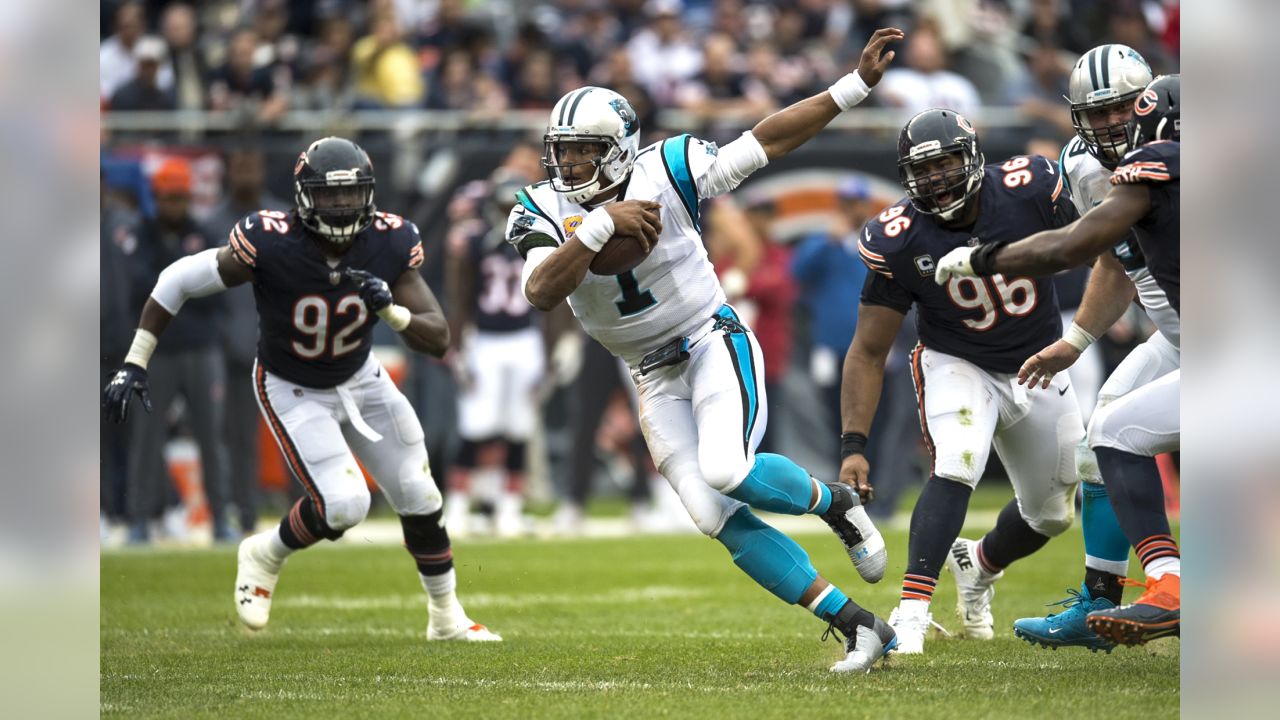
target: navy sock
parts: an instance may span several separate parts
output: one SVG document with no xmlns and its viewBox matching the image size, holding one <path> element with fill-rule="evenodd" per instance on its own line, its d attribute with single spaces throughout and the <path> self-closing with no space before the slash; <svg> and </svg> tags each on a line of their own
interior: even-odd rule
<svg viewBox="0 0 1280 720">
<path fill-rule="evenodd" d="M 1017 560 L 1032 554 L 1048 543 L 1049 537 L 1035 531 L 1021 515 L 1016 498 L 1008 503 L 1000 512 L 995 526 L 981 541 L 978 546 L 978 560 L 988 572 L 995 573 L 1000 571 Z"/>
<path fill-rule="evenodd" d="M 1112 507 L 1129 544 L 1136 547 L 1146 539 L 1155 536 L 1171 536 L 1171 531 L 1165 511 L 1163 487 L 1154 458 L 1142 456 L 1107 447 L 1094 448 L 1101 473 L 1106 483 Z"/>
<path fill-rule="evenodd" d="M 972 490 L 968 485 L 938 476 L 930 476 L 912 513 L 911 519 L 906 573 L 909 577 L 903 587 L 903 599 L 929 600 L 947 554 L 962 528 Z"/>
</svg>

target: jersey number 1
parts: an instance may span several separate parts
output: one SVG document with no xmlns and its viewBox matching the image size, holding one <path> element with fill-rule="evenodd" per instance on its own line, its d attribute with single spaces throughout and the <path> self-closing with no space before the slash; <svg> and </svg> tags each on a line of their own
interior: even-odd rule
<svg viewBox="0 0 1280 720">
<path fill-rule="evenodd" d="M 649 289 L 641 290 L 633 270 L 614 276 L 621 287 L 622 299 L 614 302 L 622 317 L 626 317 L 641 312 L 658 303 Z"/>
</svg>

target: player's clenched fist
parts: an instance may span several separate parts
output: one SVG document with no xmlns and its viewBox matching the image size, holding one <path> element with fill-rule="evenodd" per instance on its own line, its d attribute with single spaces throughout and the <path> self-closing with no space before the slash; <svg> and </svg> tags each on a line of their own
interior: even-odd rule
<svg viewBox="0 0 1280 720">
<path fill-rule="evenodd" d="M 366 271 L 347 267 L 345 274 L 358 284 L 358 291 L 360 297 L 370 311 L 376 313 L 392 305 L 393 301 L 392 293 L 387 283 L 383 280 Z"/>
<path fill-rule="evenodd" d="M 147 371 L 140 366 L 126 362 L 115 374 L 104 389 L 101 404 L 104 413 L 108 420 L 115 423 L 122 423 L 127 420 L 129 401 L 135 393 L 139 396 L 146 411 L 151 413 L 152 407 L 148 386 Z"/>
</svg>

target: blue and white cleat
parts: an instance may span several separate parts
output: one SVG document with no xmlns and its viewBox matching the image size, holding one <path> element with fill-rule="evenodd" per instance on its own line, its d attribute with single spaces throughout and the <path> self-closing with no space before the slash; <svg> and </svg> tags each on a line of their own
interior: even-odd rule
<svg viewBox="0 0 1280 720">
<path fill-rule="evenodd" d="M 1115 645 L 1101 637 L 1086 626 L 1086 617 L 1090 612 L 1115 608 L 1115 604 L 1105 598 L 1093 598 L 1083 583 L 1080 590 L 1068 589 L 1069 597 L 1051 604 L 1065 606 L 1062 612 L 1041 617 L 1017 619 L 1014 623 L 1014 635 L 1031 643 L 1053 649 L 1076 646 L 1088 648 L 1091 652 L 1104 651 L 1110 654 Z"/>
<path fill-rule="evenodd" d="M 887 549 L 883 538 L 866 512 L 854 490 L 842 482 L 825 483 L 832 495 L 830 508 L 820 516 L 839 538 L 861 578 L 868 583 L 877 583 L 883 578 L 887 563 Z"/>
<path fill-rule="evenodd" d="M 878 660 L 897 647 L 898 639 L 892 627 L 876 616 L 872 627 L 858 626 L 855 634 L 845 639 L 846 658 L 835 663 L 829 670 L 839 673 L 869 673 L 872 667 Z"/>
</svg>

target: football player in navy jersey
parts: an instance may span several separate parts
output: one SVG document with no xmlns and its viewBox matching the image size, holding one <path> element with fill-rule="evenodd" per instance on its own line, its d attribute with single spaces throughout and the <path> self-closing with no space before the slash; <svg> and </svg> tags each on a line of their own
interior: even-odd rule
<svg viewBox="0 0 1280 720">
<path fill-rule="evenodd" d="M 1039 233 L 1019 242 L 956 251 L 939 262 L 939 279 L 972 280 L 1005 272 L 1047 274 L 1089 261 L 1125 238 L 1132 228 L 1151 273 L 1176 312 L 1180 313 L 1180 233 L 1179 229 L 1180 139 L 1180 75 L 1155 78 L 1136 100 L 1129 131 L 1132 150 L 1126 154 L 1110 179 L 1112 189 L 1101 203 L 1075 223 L 1055 231 Z M 1144 593 L 1130 605 L 1090 612 L 1086 624 L 1100 635 L 1117 643 L 1136 644 L 1180 632 L 1180 554 L 1164 511 L 1163 488 L 1153 456 L 1180 447 L 1179 398 L 1180 370 L 1175 370 L 1100 409 L 1090 424 L 1088 442 L 1094 451 L 1121 529 L 1137 552 L 1147 578 Z M 1034 364 L 1022 379 L 1033 387 L 1051 384 L 1056 376 L 1050 367 Z"/>
<path fill-rule="evenodd" d="M 937 260 L 955 248 L 1016 240 L 1041 230 L 1063 226 L 1078 217 L 1053 162 L 1041 156 L 1018 156 L 986 166 L 977 135 L 968 120 L 951 110 L 931 109 L 914 116 L 902 130 L 898 142 L 899 171 L 907 196 L 867 223 L 859 237 L 859 252 L 871 271 L 864 285 L 858 325 L 845 361 L 842 385 L 842 479 L 870 494 L 869 467 L 864 451 L 879 398 L 886 357 L 906 313 L 915 304 L 920 341 L 911 357 L 923 435 L 934 459 L 932 472 L 912 514 L 908 561 L 899 604 L 889 619 L 899 637 L 899 653 L 920 653 L 933 617 L 928 608 L 944 561 L 957 580 L 958 611 L 968 638 L 993 638 L 992 587 L 1007 565 L 1032 553 L 1071 525 L 1076 481 L 1075 447 L 1085 433 L 1074 392 L 1065 377 L 1058 379 L 1054 392 L 1031 395 L 1017 383 L 1016 373 L 1025 358 L 1060 335 L 1061 321 L 1052 280 L 1011 275 L 956 279 L 940 286 L 933 280 Z M 1000 513 L 995 528 L 979 541 L 958 538 L 972 490 L 982 476 L 993 440 L 1017 495 Z"/>
<path fill-rule="evenodd" d="M 428 640 L 500 640 L 499 636 L 469 619 L 455 595 L 456 582 L 449 539 L 442 522 L 442 499 L 430 471 L 422 427 L 414 411 L 371 352 L 374 315 L 395 330 L 412 350 L 441 357 L 449 344 L 449 330 L 439 305 L 419 273 L 424 255 L 416 226 L 401 217 L 375 210 L 373 166 L 364 150 L 349 140 L 329 136 L 311 144 L 294 165 L 296 208 L 290 213 L 265 210 L 245 217 L 232 228 L 228 245 L 187 256 L 166 267 L 145 305 L 128 357 L 103 392 L 103 409 L 110 419 L 123 423 L 135 394 L 150 411 L 146 366 L 160 336 L 187 299 L 210 295 L 251 281 L 260 320 L 260 338 L 253 379 L 260 407 L 291 470 L 307 491 L 276 528 L 244 539 L 239 548 L 234 600 L 241 622 L 255 630 L 266 626 L 276 583 L 288 555 L 325 539 L 334 541 L 365 518 L 371 499 L 356 457 L 368 468 L 402 521 L 405 545 L 415 561 L 429 600 Z"/>
<path fill-rule="evenodd" d="M 495 502 L 493 527 L 496 535 L 510 538 L 525 533 L 523 509 L 527 444 L 538 416 L 537 390 L 545 375 L 545 346 L 542 330 L 521 290 L 520 282 L 524 261 L 515 247 L 505 241 L 505 221 L 516 201 L 516 193 L 530 181 L 508 168 L 500 168 L 482 187 L 477 216 L 457 225 L 451 233 L 448 281 L 453 334 L 458 351 L 452 360 L 459 383 L 458 428 L 462 444 L 450 474 L 446 513 L 447 525 L 457 537 L 469 530 L 472 473 L 479 468 L 485 449 L 501 449 L 505 478 Z"/>
</svg>

